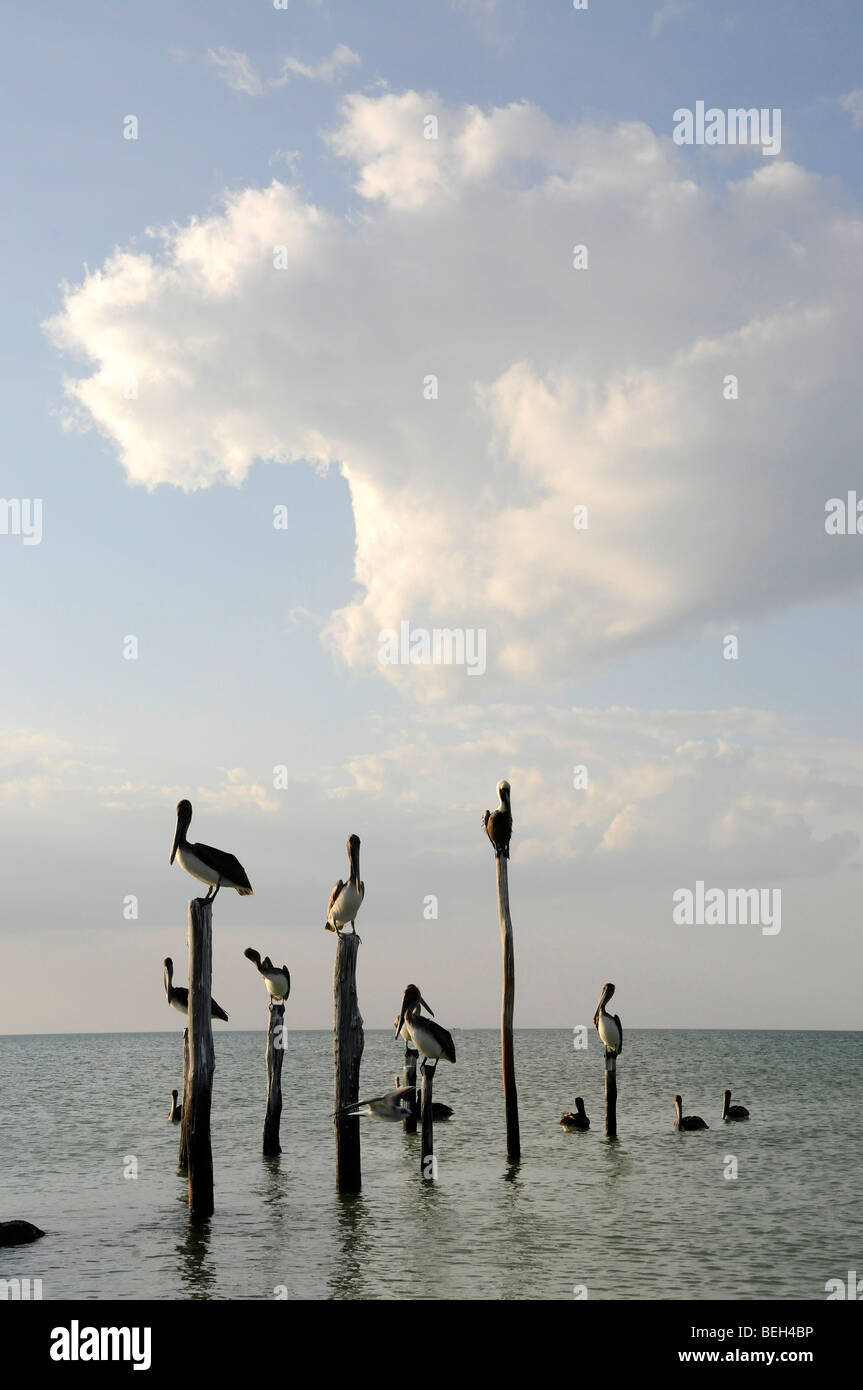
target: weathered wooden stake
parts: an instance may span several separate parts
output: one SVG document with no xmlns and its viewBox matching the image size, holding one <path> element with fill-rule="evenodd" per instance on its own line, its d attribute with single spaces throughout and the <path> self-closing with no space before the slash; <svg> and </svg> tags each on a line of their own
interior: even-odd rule
<svg viewBox="0 0 863 1390">
<path fill-rule="evenodd" d="M 280 1142 L 280 1123 L 282 1107 L 281 1075 L 284 1052 L 284 1023 L 285 1005 L 272 1000 L 269 1007 L 269 1022 L 266 1054 L 267 1070 L 267 1105 L 263 1131 L 263 1155 L 276 1156 L 282 1152 Z"/>
<path fill-rule="evenodd" d="M 189 1033 L 187 1025 L 183 1033 L 183 1085 L 182 1114 L 185 1114 L 189 1098 Z M 178 1161 L 179 1167 L 187 1168 L 186 1137 L 186 1130 L 181 1117 L 180 1140 L 179 1146 Z"/>
<path fill-rule="evenodd" d="M 505 1101 L 507 1140 L 507 1156 L 512 1161 L 517 1161 L 521 1158 L 518 1104 L 514 1060 L 513 1025 L 515 984 L 513 933 L 508 890 L 508 859 L 499 852 L 496 856 L 499 916 L 503 961 L 503 980 L 501 1026 L 502 1070 Z"/>
<path fill-rule="evenodd" d="M 213 1075 L 215 1063 L 211 1021 L 212 975 L 212 903 L 197 897 L 189 902 L 188 944 L 189 954 L 189 1082 L 181 1120 L 188 1166 L 188 1197 L 190 1210 L 194 1218 L 207 1218 L 214 1212 L 213 1171 L 210 1125 Z"/>
<path fill-rule="evenodd" d="M 422 1073 L 421 1096 L 421 1174 L 424 1179 L 433 1180 L 436 1176 L 436 1164 L 433 1151 L 433 1082 L 435 1067 L 427 1064 Z"/>
<path fill-rule="evenodd" d="M 616 1064 L 617 1054 L 606 1049 L 604 1053 L 604 1081 L 605 1103 L 605 1132 L 608 1137 L 617 1137 L 616 1107 L 617 1097 Z"/>
<path fill-rule="evenodd" d="M 405 1045 L 405 1058 L 404 1085 L 412 1087 L 413 1091 L 409 1098 L 410 1110 L 403 1121 L 403 1132 L 408 1133 L 415 1133 L 417 1128 L 416 1066 L 419 1053 L 408 1044 Z"/>
<path fill-rule="evenodd" d="M 334 1068 L 335 1090 L 334 1097 L 337 1187 L 340 1192 L 355 1193 L 361 1191 L 360 1117 L 350 1117 L 345 1111 L 358 1103 L 360 1066 L 364 1045 L 363 1022 L 359 1009 L 356 982 L 356 966 L 359 938 L 353 933 L 339 932 L 334 971 Z"/>
</svg>

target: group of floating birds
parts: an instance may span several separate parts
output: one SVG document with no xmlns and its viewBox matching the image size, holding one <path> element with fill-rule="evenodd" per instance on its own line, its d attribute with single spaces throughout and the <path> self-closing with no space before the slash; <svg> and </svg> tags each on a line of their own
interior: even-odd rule
<svg viewBox="0 0 863 1390">
<path fill-rule="evenodd" d="M 209 886 L 205 901 L 212 901 L 222 886 L 235 889 L 242 897 L 254 894 L 245 870 L 234 855 L 200 843 L 191 843 L 186 836 L 193 816 L 191 803 L 184 799 L 177 804 L 177 823 L 169 862 L 178 857 L 182 867 L 192 876 Z M 406 986 L 394 1032 L 411 1044 L 422 1057 L 420 1071 L 443 1058 L 454 1064 L 456 1056 L 452 1035 L 435 1021 L 434 1013 L 415 984 Z M 360 876 L 360 838 L 352 833 L 346 841 L 350 877 L 336 881 L 327 904 L 325 929 L 339 934 L 348 923 L 356 935 L 355 921 L 366 892 Z M 341 1113 L 392 1121 L 403 1120 L 415 1112 L 415 1087 L 401 1086 L 380 1096 L 353 1103 Z M 512 832 L 511 791 L 509 783 L 501 780 L 497 787 L 499 802 L 497 809 L 485 812 L 482 823 L 497 855 L 508 859 Z M 608 1013 L 606 1006 L 616 989 L 613 983 L 604 984 L 593 1023 L 607 1053 L 619 1056 L 623 1047 L 623 1031 L 619 1016 Z M 283 1004 L 289 996 L 291 983 L 287 965 L 278 966 L 251 947 L 243 953 L 255 965 L 273 1002 Z M 188 988 L 173 985 L 173 963 L 170 957 L 164 960 L 164 987 L 169 1005 L 188 1016 Z M 562 1113 L 560 1123 L 565 1129 L 587 1130 L 590 1125 L 582 1097 L 575 1097 L 575 1111 Z M 676 1129 L 688 1132 L 710 1128 L 699 1115 L 684 1115 L 680 1094 L 674 1096 Z M 722 1121 L 744 1120 L 750 1117 L 746 1107 L 730 1104 L 731 1090 L 724 1090 Z M 454 1113 L 449 1106 L 434 1102 L 433 1119 L 447 1119 Z M 178 1123 L 182 1114 L 177 1091 L 172 1091 L 171 1120 Z M 228 1014 L 213 998 L 210 1016 L 228 1022 Z"/>
</svg>

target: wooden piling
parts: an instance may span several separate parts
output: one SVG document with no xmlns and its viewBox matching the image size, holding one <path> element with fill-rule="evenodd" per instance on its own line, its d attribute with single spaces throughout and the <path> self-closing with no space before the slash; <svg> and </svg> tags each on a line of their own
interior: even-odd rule
<svg viewBox="0 0 863 1390">
<path fill-rule="evenodd" d="M 518 1106 L 514 1059 L 513 1025 L 515 984 L 513 933 L 508 888 L 508 858 L 500 853 L 496 853 L 498 903 L 503 963 L 502 1008 L 501 1019 L 502 1074 L 505 1100 L 507 1143 L 507 1155 L 511 1162 L 521 1158 Z"/>
<path fill-rule="evenodd" d="M 436 1166 L 434 1158 L 433 1131 L 433 1082 L 435 1067 L 427 1063 L 422 1072 L 421 1097 L 421 1174 L 424 1179 L 433 1180 L 436 1176 Z"/>
<path fill-rule="evenodd" d="M 604 1083 L 605 1105 L 605 1132 L 608 1137 L 617 1137 L 617 1119 L 616 1115 L 617 1093 L 616 1068 L 617 1054 L 605 1048 L 604 1055 Z"/>
<path fill-rule="evenodd" d="M 409 1098 L 409 1112 L 403 1121 L 403 1132 L 408 1133 L 415 1133 L 417 1128 L 416 1066 L 419 1053 L 406 1042 L 405 1050 L 404 1079 L 403 1084 L 413 1088 L 412 1092 Z"/>
<path fill-rule="evenodd" d="M 182 1127 L 188 1166 L 188 1197 L 190 1212 L 195 1219 L 211 1217 L 214 1209 L 213 1169 L 210 1126 L 213 1075 L 215 1063 L 211 1019 L 212 977 L 212 902 L 197 897 L 189 902 L 188 942 L 189 958 L 189 1075 L 188 1094 L 184 1101 Z"/>
<path fill-rule="evenodd" d="M 187 1025 L 183 1033 L 183 1081 L 181 1121 L 178 1163 L 181 1168 L 187 1168 L 186 1137 L 186 1130 L 182 1122 L 182 1117 L 186 1112 L 189 1100 L 189 1031 Z"/>
<path fill-rule="evenodd" d="M 341 1193 L 355 1193 L 361 1191 L 360 1117 L 351 1117 L 345 1112 L 358 1103 L 360 1066 L 364 1043 L 363 1022 L 359 1009 L 356 985 L 356 967 L 359 938 L 353 933 L 339 932 L 334 971 L 334 1100 L 337 1187 Z"/>
<path fill-rule="evenodd" d="M 266 1054 L 267 1072 L 267 1105 L 263 1130 L 263 1156 L 277 1156 L 282 1152 L 280 1142 L 280 1123 L 282 1108 L 281 1076 L 284 1051 L 284 1024 L 285 1004 L 271 1000 L 269 1008 L 269 1022 Z"/>
</svg>

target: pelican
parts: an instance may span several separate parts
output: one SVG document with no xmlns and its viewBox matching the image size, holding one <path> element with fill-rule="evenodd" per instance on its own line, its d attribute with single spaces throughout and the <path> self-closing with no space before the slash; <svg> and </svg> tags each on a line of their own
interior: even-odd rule
<svg viewBox="0 0 863 1390">
<path fill-rule="evenodd" d="M 599 1036 L 607 1051 L 617 1054 L 622 1052 L 623 1029 L 618 1015 L 611 1016 L 606 1010 L 605 1006 L 615 992 L 615 985 L 607 982 L 603 987 L 598 1006 L 593 1021 Z"/>
<path fill-rule="evenodd" d="M 258 952 L 252 948 L 248 948 L 243 952 L 247 958 L 255 963 L 259 973 L 263 976 L 267 990 L 272 999 L 278 1002 L 284 1002 L 289 996 L 291 985 L 290 974 L 286 965 L 279 967 L 273 966 L 271 959 L 267 956 L 262 960 Z"/>
<path fill-rule="evenodd" d="M 355 935 L 355 918 L 364 898 L 364 884 L 360 879 L 359 859 L 360 839 L 356 834 L 351 834 L 346 843 L 350 868 L 349 879 L 347 883 L 339 879 L 331 893 L 327 910 L 326 930 L 340 933 L 343 926 L 350 922 Z"/>
<path fill-rule="evenodd" d="M 486 810 L 483 819 L 483 825 L 497 855 L 509 859 L 509 848 L 512 831 L 512 820 L 510 796 L 510 784 L 503 779 L 497 786 L 499 805 L 493 812 Z"/>
<path fill-rule="evenodd" d="M 343 1109 L 348 1113 L 349 1117 L 370 1116 L 379 1120 L 401 1121 L 410 1115 L 410 1097 L 414 1088 L 406 1086 L 398 1088 L 378 1097 L 356 1102 L 355 1104 Z"/>
<path fill-rule="evenodd" d="M 192 818 L 192 807 L 190 802 L 184 799 L 177 803 L 177 824 L 170 859 L 171 865 L 178 854 L 181 866 L 192 876 L 210 886 L 205 902 L 214 899 L 222 885 L 233 888 L 242 896 L 253 895 L 253 890 L 244 869 L 234 855 L 200 843 L 192 844 L 185 838 Z"/>
<path fill-rule="evenodd" d="M 179 1123 L 182 1117 L 182 1106 L 178 1101 L 178 1092 L 175 1088 L 171 1093 L 172 1099 L 169 1115 L 171 1122 L 175 1123 Z"/>
<path fill-rule="evenodd" d="M 562 1127 L 570 1129 L 588 1130 L 590 1123 L 585 1111 L 583 1098 L 579 1096 L 575 1098 L 575 1112 L 566 1112 L 562 1114 L 559 1122 Z"/>
<path fill-rule="evenodd" d="M 749 1118 L 749 1112 L 747 1108 L 743 1106 L 735 1104 L 730 1104 L 731 1097 L 731 1093 L 730 1089 L 726 1089 L 723 1093 L 723 1104 L 722 1119 L 726 1121 L 735 1120 L 743 1120 Z"/>
<path fill-rule="evenodd" d="M 682 1099 L 679 1094 L 674 1096 L 675 1111 L 676 1115 L 674 1127 L 680 1130 L 696 1130 L 709 1129 L 709 1127 L 703 1119 L 699 1116 L 694 1115 L 690 1116 L 684 1116 L 682 1112 Z"/>
<path fill-rule="evenodd" d="M 404 991 L 399 1018 L 396 1022 L 396 1038 L 401 1034 L 409 1038 L 424 1058 L 419 1069 L 424 1072 L 427 1061 L 433 1061 L 435 1065 L 442 1056 L 454 1064 L 457 1059 L 452 1035 L 433 1020 L 433 1011 L 421 995 L 419 988 L 413 984 L 409 984 Z M 420 1014 L 420 1005 L 427 1007 L 432 1018 Z"/>
<path fill-rule="evenodd" d="M 164 961 L 164 982 L 166 995 L 169 1005 L 184 1015 L 188 1015 L 188 987 L 174 987 L 173 982 L 173 960 L 167 957 Z M 211 1017 L 227 1022 L 228 1015 L 215 1000 L 211 998 Z"/>
</svg>

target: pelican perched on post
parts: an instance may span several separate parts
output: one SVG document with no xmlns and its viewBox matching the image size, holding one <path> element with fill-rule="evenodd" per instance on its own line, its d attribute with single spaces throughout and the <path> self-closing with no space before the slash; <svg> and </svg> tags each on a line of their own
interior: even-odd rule
<svg viewBox="0 0 863 1390">
<path fill-rule="evenodd" d="M 419 988 L 414 984 L 409 984 L 404 991 L 399 1017 L 396 1023 L 396 1038 L 400 1034 L 410 1039 L 423 1058 L 419 1070 L 424 1071 L 428 1061 L 436 1063 L 442 1056 L 454 1064 L 457 1059 L 452 1035 L 433 1020 L 433 1011 L 421 995 Z M 420 1012 L 421 1005 L 427 1008 L 431 1017 L 423 1016 Z"/>
<path fill-rule="evenodd" d="M 512 832 L 512 819 L 510 795 L 511 791 L 510 784 L 504 779 L 497 784 L 499 807 L 492 812 L 485 810 L 483 824 L 497 855 L 509 859 L 509 848 Z"/>
<path fill-rule="evenodd" d="M 686 1131 L 705 1130 L 710 1128 L 701 1117 L 696 1115 L 684 1116 L 682 1112 L 682 1097 L 677 1093 L 674 1097 L 675 1111 L 675 1128 Z"/>
<path fill-rule="evenodd" d="M 730 1104 L 731 1096 L 731 1089 L 726 1089 L 723 1093 L 723 1105 L 722 1118 L 724 1121 L 737 1120 L 749 1119 L 749 1112 L 746 1107 L 736 1104 Z"/>
<path fill-rule="evenodd" d="M 164 983 L 166 995 L 169 1005 L 184 1015 L 188 1015 L 188 987 L 177 987 L 173 985 L 173 962 L 171 958 L 165 958 L 163 963 L 164 971 Z M 227 1022 L 229 1016 L 211 996 L 211 1017 Z"/>
<path fill-rule="evenodd" d="M 252 948 L 247 948 L 244 952 L 245 957 L 254 962 L 259 972 L 264 979 L 268 993 L 274 1001 L 282 1003 L 288 998 L 291 986 L 290 974 L 286 965 L 279 967 L 274 966 L 268 955 L 262 960 L 259 953 Z"/>
<path fill-rule="evenodd" d="M 379 1120 L 402 1121 L 410 1115 L 410 1098 L 413 1094 L 415 1088 L 406 1086 L 391 1091 L 382 1096 L 356 1102 L 351 1106 L 345 1107 L 343 1112 L 335 1113 L 347 1113 L 349 1117 L 361 1117 L 370 1116 Z"/>
<path fill-rule="evenodd" d="M 182 1116 L 182 1105 L 178 1101 L 178 1092 L 175 1088 L 171 1093 L 172 1099 L 169 1115 L 171 1122 L 176 1123 L 180 1123 Z"/>
<path fill-rule="evenodd" d="M 199 843 L 191 844 L 186 837 L 192 817 L 192 805 L 186 798 L 177 804 L 177 822 L 170 860 L 171 865 L 178 854 L 181 866 L 192 876 L 210 886 L 205 901 L 213 900 L 222 886 L 233 888 L 242 896 L 253 895 L 253 890 L 245 871 L 234 855 Z"/>
<path fill-rule="evenodd" d="M 590 1122 L 585 1110 L 583 1098 L 578 1095 L 575 1099 L 575 1112 L 566 1112 L 562 1114 L 559 1122 L 562 1127 L 570 1129 L 588 1130 Z"/>
<path fill-rule="evenodd" d="M 343 926 L 350 922 L 355 935 L 355 918 L 364 897 L 364 884 L 360 879 L 359 855 L 360 849 L 360 838 L 355 834 L 351 834 L 346 843 L 350 869 L 349 879 L 347 883 L 339 879 L 332 890 L 328 905 L 325 929 L 339 934 Z"/>
<path fill-rule="evenodd" d="M 613 1016 L 608 1013 L 605 1006 L 615 992 L 615 985 L 607 982 L 603 987 L 598 1006 L 593 1021 L 599 1036 L 607 1052 L 617 1054 L 622 1053 L 623 1029 L 618 1015 Z"/>
</svg>

